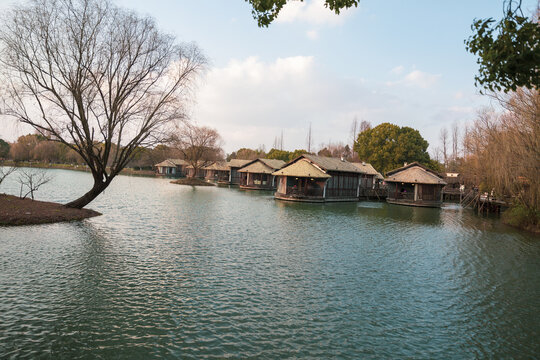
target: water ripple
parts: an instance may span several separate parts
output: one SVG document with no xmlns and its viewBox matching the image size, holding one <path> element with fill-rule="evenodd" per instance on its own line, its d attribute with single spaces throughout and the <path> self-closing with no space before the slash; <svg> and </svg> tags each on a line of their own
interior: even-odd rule
<svg viewBox="0 0 540 360">
<path fill-rule="evenodd" d="M 105 215 L 84 222 L 0 229 L 0 358 L 187 358 L 460 358 L 534 358 L 540 353 L 538 312 L 540 308 L 540 241 L 532 237 L 454 206 L 437 209 L 419 209 L 369 202 L 342 204 L 300 204 L 275 202 L 269 193 L 257 193 L 221 188 L 196 189 L 169 184 L 167 180 L 121 177 L 91 206 Z M 80 193 L 89 182 L 87 174 L 57 171 L 44 200 L 66 201 Z M 16 187 L 8 183 L 5 188 L 16 193 Z"/>
</svg>

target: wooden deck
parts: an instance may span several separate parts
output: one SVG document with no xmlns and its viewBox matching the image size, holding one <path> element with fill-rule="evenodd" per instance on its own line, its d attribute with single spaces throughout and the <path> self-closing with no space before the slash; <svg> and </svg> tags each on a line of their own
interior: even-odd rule
<svg viewBox="0 0 540 360">
<path fill-rule="evenodd" d="M 324 203 L 325 199 L 321 197 L 297 196 L 299 195 L 288 195 L 276 192 L 273 197 L 278 200 L 294 202 L 301 202 L 320 203 Z"/>
<path fill-rule="evenodd" d="M 294 202 L 309 202 L 314 203 L 337 202 L 358 202 L 360 198 L 354 197 L 342 197 L 344 198 L 332 197 L 324 198 L 321 196 L 306 196 L 294 194 L 285 194 L 276 192 L 274 195 L 275 199 Z"/>
<path fill-rule="evenodd" d="M 260 187 L 256 185 L 239 185 L 239 188 L 245 190 L 262 190 L 269 191 L 273 191 L 276 189 L 273 187 L 268 187 L 266 186 Z"/>
<path fill-rule="evenodd" d="M 500 213 L 503 209 L 508 207 L 512 200 L 510 199 L 499 199 L 493 196 L 483 194 L 477 191 L 470 190 L 469 192 L 462 196 L 460 203 L 463 207 L 470 207 L 478 211 L 479 214 L 484 213 L 488 214 L 491 213 Z"/>
<path fill-rule="evenodd" d="M 410 199 L 399 199 L 387 198 L 386 201 L 391 204 L 410 206 L 419 207 L 440 208 L 442 204 L 442 202 L 438 201 L 433 201 L 419 200 L 415 201 Z"/>
</svg>

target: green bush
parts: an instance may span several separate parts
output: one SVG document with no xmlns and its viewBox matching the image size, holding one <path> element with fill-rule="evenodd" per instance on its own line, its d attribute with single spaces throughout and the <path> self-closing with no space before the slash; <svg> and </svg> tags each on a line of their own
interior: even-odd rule
<svg viewBox="0 0 540 360">
<path fill-rule="evenodd" d="M 516 204 L 511 207 L 502 214 L 503 221 L 508 224 L 517 227 L 522 228 L 526 228 L 537 227 L 540 223 L 540 212 L 536 209 L 531 209 L 525 206 L 520 204 Z"/>
</svg>

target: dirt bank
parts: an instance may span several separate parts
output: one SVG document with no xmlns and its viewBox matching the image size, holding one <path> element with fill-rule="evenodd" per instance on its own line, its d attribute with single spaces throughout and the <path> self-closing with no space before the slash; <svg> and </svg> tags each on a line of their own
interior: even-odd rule
<svg viewBox="0 0 540 360">
<path fill-rule="evenodd" d="M 76 209 L 64 207 L 62 204 L 25 199 L 23 200 L 13 195 L 0 194 L 0 225 L 25 225 L 51 223 L 80 220 L 101 215 L 100 213 L 93 210 L 85 209 Z"/>
</svg>

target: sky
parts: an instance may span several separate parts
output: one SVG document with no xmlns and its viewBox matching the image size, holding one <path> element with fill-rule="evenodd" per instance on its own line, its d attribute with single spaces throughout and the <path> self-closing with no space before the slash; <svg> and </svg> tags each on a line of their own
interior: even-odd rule
<svg viewBox="0 0 540 360">
<path fill-rule="evenodd" d="M 154 18 L 161 29 L 176 36 L 179 41 L 197 43 L 209 60 L 208 69 L 200 79 L 190 111 L 191 118 L 195 123 L 216 128 L 224 140 L 224 150 L 228 153 L 243 147 L 271 149 L 276 137 L 283 135 L 283 148 L 289 150 L 307 147 L 307 133 L 311 123 L 313 144 L 316 149 L 329 142 L 351 143 L 351 125 L 354 119 L 368 121 L 374 126 L 385 122 L 416 128 L 430 144 L 431 151 L 438 146 L 440 129 L 456 123 L 462 128 L 474 120 L 477 110 L 490 105 L 490 99 L 479 94 L 473 83 L 478 67 L 475 56 L 466 52 L 464 42 L 472 33 L 470 27 L 475 18 L 500 18 L 503 11 L 503 0 L 409 1 L 387 0 L 362 0 L 359 6 L 336 15 L 324 7 L 322 0 L 293 1 L 286 5 L 278 19 L 267 28 L 259 28 L 251 13 L 250 5 L 243 0 L 115 0 L 116 4 Z M 0 137 L 13 142 L 18 135 L 30 132 L 28 128 L 4 121 L 0 126 Z M 536 8 L 536 0 L 523 1 L 523 8 L 527 14 Z M 11 5 L 14 1 L 0 0 L 0 11 Z"/>
</svg>

